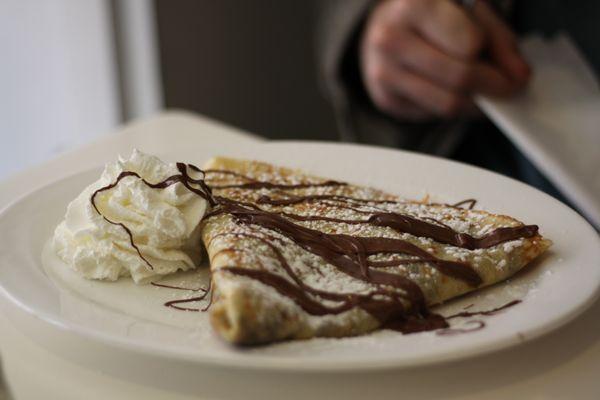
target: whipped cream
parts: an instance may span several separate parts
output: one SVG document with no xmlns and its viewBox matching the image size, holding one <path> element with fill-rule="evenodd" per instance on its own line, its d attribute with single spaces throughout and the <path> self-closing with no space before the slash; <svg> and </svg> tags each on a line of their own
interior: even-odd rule
<svg viewBox="0 0 600 400">
<path fill-rule="evenodd" d="M 201 258 L 200 222 L 207 210 L 208 203 L 205 199 L 189 190 L 180 181 L 163 189 L 150 188 L 140 179 L 134 176 L 124 177 L 114 188 L 97 193 L 95 200 L 98 211 L 92 206 L 91 197 L 96 190 L 114 183 L 121 172 L 130 171 L 138 174 L 149 183 L 157 183 L 179 173 L 175 163 L 165 163 L 156 157 L 134 150 L 129 159 L 120 159 L 116 162 L 107 164 L 99 180 L 89 186 L 75 199 L 68 206 L 64 221 L 56 227 L 52 243 L 54 250 L 61 259 L 86 278 L 95 279 L 115 280 L 123 276 L 131 276 L 136 283 L 146 283 L 157 277 L 181 270 L 187 270 L 197 267 Z M 116 223 L 121 223 L 129 229 L 135 244 L 143 258 L 131 243 L 131 238 L 124 227 L 107 222 L 103 216 Z M 200 174 L 188 168 L 187 173 L 193 178 L 200 178 Z"/>
</svg>

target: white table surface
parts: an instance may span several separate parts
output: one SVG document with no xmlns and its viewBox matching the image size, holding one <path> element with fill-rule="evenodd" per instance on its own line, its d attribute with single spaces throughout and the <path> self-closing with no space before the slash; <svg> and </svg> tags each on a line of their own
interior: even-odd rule
<svg viewBox="0 0 600 400">
<path fill-rule="evenodd" d="M 438 366 L 397 371 L 380 372 L 372 376 L 367 374 L 330 377 L 318 383 L 330 399 L 332 393 L 364 389 L 364 385 L 373 385 L 373 395 L 378 392 L 397 393 L 393 398 L 446 399 L 504 399 L 515 398 L 538 399 L 600 399 L 600 319 L 600 302 L 596 302 L 588 311 L 568 325 L 533 342 L 494 354 Z M 208 138 L 220 137 L 224 145 L 238 145 L 258 139 L 204 118 L 180 112 L 168 112 L 125 127 L 115 134 L 105 137 L 93 144 L 21 173 L 0 183 L 0 208 L 34 187 L 72 172 L 103 164 L 121 152 L 125 155 L 134 146 L 151 153 L 165 154 L 165 146 L 173 152 L 193 158 L 194 146 L 202 146 Z M 64 358 L 21 334 L 0 314 L 0 346 L 6 381 L 13 389 L 16 400 L 34 398 L 34 393 L 44 393 L 44 399 L 90 399 L 95 398 L 128 399 L 137 398 L 152 399 L 191 399 L 187 395 L 167 392 L 129 382 L 123 378 L 87 369 Z M 236 392 L 216 395 L 226 399 L 240 397 Z M 379 381 L 395 386 L 393 390 L 378 387 Z M 286 376 L 281 383 L 295 378 Z"/>
</svg>

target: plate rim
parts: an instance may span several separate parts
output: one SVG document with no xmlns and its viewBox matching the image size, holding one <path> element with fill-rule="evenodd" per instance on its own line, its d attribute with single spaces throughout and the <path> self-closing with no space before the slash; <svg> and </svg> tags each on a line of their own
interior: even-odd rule
<svg viewBox="0 0 600 400">
<path fill-rule="evenodd" d="M 492 348 L 489 343 L 476 344 L 459 353 L 451 350 L 426 356 L 416 356 L 400 358 L 358 360 L 354 358 L 345 359 L 341 362 L 318 359 L 313 360 L 305 359 L 300 364 L 291 359 L 259 354 L 254 354 L 250 357 L 232 359 L 208 355 L 187 354 L 182 350 L 171 347 L 165 349 L 96 331 L 95 329 L 57 318 L 48 313 L 37 310 L 19 300 L 0 282 L 0 294 L 19 310 L 59 330 L 89 339 L 115 349 L 172 360 L 188 362 L 197 365 L 261 371 L 337 372 L 362 371 L 371 371 L 408 368 L 442 364 L 497 352 L 518 345 L 528 343 L 565 325 L 575 319 L 595 303 L 600 296 L 600 281 L 597 282 L 592 294 L 584 301 L 580 303 L 564 316 L 552 319 L 529 330 L 524 338 L 512 334 L 495 340 Z M 515 179 L 475 166 L 430 155 L 370 145 L 343 143 L 293 140 L 262 142 L 258 146 L 289 145 L 315 145 L 333 147 L 345 146 L 358 149 L 362 148 L 399 154 L 408 154 L 435 162 L 449 163 L 493 175 L 534 190 L 567 209 L 575 217 L 588 228 L 595 232 L 594 228 L 577 212 L 551 196 Z M 57 177 L 49 182 L 37 186 L 13 200 L 0 210 L 0 220 L 14 208 L 37 192 L 47 189 L 65 180 L 97 170 L 102 166 L 96 166 L 88 168 L 80 169 Z M 15 320 L 10 313 L 6 313 L 14 324 Z M 596 236 L 596 240 L 600 243 L 600 236 Z"/>
</svg>

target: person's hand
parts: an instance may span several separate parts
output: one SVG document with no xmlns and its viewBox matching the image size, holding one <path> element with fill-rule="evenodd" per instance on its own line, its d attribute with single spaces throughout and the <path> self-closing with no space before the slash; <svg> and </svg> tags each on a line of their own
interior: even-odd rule
<svg viewBox="0 0 600 400">
<path fill-rule="evenodd" d="M 450 0 L 386 0 L 378 3 L 369 15 L 361 40 L 359 52 L 361 74 L 367 91 L 374 105 L 385 113 L 401 119 L 416 121 L 439 117 L 449 118 L 474 110 L 472 95 L 478 93 L 501 97 L 511 96 L 524 87 L 530 77 L 530 69 L 519 53 L 514 34 L 483 0 L 477 2 L 472 10 L 466 10 Z"/>
</svg>

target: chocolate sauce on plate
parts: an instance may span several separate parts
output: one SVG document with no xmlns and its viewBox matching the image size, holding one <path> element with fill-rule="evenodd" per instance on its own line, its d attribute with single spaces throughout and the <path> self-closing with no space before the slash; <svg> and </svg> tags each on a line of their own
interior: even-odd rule
<svg viewBox="0 0 600 400">
<path fill-rule="evenodd" d="M 470 333 L 481 330 L 485 327 L 485 323 L 480 320 L 471 320 L 466 322 L 466 325 L 470 325 L 472 327 L 458 328 L 447 328 L 436 331 L 436 334 L 440 336 L 451 336 L 459 334 Z"/>
<path fill-rule="evenodd" d="M 445 317 L 447 319 L 470 317 L 475 316 L 489 316 L 494 315 L 506 309 L 514 306 L 522 302 L 522 300 L 513 300 L 503 305 L 493 309 L 489 310 L 468 312 L 469 311 L 465 311 L 461 312 Z M 469 309 L 472 305 L 470 305 L 464 309 Z"/>
<path fill-rule="evenodd" d="M 477 200 L 475 199 L 466 199 L 464 200 L 451 205 L 452 207 L 456 207 L 459 208 L 463 206 L 467 206 L 467 209 L 472 210 L 475 206 L 477 204 Z"/>
</svg>

